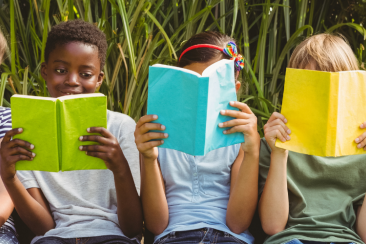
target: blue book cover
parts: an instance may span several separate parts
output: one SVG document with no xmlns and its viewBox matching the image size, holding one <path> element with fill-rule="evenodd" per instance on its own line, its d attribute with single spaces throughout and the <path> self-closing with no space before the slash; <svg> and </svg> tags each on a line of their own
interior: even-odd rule
<svg viewBox="0 0 366 244">
<path fill-rule="evenodd" d="M 155 114 L 159 116 L 155 122 L 166 126 L 165 132 L 169 134 L 168 138 L 164 139 L 164 144 L 159 147 L 172 149 L 184 152 L 191 155 L 200 156 L 204 155 L 210 151 L 235 144 L 244 142 L 244 137 L 243 133 L 235 133 L 227 135 L 223 134 L 223 131 L 229 128 L 220 128 L 217 124 L 233 119 L 232 117 L 224 116 L 220 114 L 220 110 L 239 110 L 229 105 L 229 101 L 237 101 L 235 88 L 234 65 L 234 61 L 223 59 L 209 66 L 201 75 L 193 71 L 177 67 L 158 64 L 149 67 L 148 100 L 148 109 L 147 114 Z"/>
</svg>

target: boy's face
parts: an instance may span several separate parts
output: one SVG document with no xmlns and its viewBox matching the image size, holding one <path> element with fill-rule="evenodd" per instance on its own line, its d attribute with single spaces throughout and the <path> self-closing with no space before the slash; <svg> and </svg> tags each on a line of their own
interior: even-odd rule
<svg viewBox="0 0 366 244">
<path fill-rule="evenodd" d="M 94 93 L 96 89 L 102 84 L 104 74 L 100 69 L 100 61 L 98 55 L 98 51 L 97 47 L 79 42 L 72 42 L 58 46 L 54 50 L 50 52 L 47 64 L 46 62 L 42 63 L 41 74 L 47 84 L 48 91 L 52 97 L 58 97 L 66 95 L 88 93 Z"/>
</svg>

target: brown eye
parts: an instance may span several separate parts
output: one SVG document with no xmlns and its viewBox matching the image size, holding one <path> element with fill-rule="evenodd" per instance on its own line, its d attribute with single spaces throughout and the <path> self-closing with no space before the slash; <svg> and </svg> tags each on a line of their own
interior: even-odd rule
<svg viewBox="0 0 366 244">
<path fill-rule="evenodd" d="M 81 76 L 85 78 L 89 78 L 92 77 L 92 74 L 86 73 L 81 73 Z"/>
<path fill-rule="evenodd" d="M 64 74 L 66 73 L 66 70 L 62 69 L 57 69 L 55 70 L 57 73 Z"/>
</svg>

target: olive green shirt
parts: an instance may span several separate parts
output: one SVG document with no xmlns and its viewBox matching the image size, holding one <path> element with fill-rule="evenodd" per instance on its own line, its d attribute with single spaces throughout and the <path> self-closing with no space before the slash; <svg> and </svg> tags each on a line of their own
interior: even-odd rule
<svg viewBox="0 0 366 244">
<path fill-rule="evenodd" d="M 356 215 L 357 207 L 362 205 L 366 190 L 366 155 L 359 155 L 339 157 L 321 157 L 302 154 L 289 151 L 288 155 L 287 168 L 287 181 L 289 200 L 289 212 L 288 221 L 285 230 L 266 239 L 265 244 L 276 244 L 285 243 L 293 239 L 312 241 L 329 242 L 346 242 L 363 243 L 355 231 L 354 226 L 356 219 Z M 262 193 L 270 165 L 270 159 L 271 150 L 265 139 L 261 139 L 261 144 L 259 166 L 260 171 L 259 178 L 259 194 Z"/>
</svg>

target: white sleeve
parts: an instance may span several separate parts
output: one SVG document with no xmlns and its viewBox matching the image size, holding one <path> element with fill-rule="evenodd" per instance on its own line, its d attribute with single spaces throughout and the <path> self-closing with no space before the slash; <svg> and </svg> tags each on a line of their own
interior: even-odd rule
<svg viewBox="0 0 366 244">
<path fill-rule="evenodd" d="M 36 179 L 34 175 L 33 171 L 17 171 L 16 174 L 18 178 L 26 189 L 33 188 L 40 188 Z"/>
</svg>

